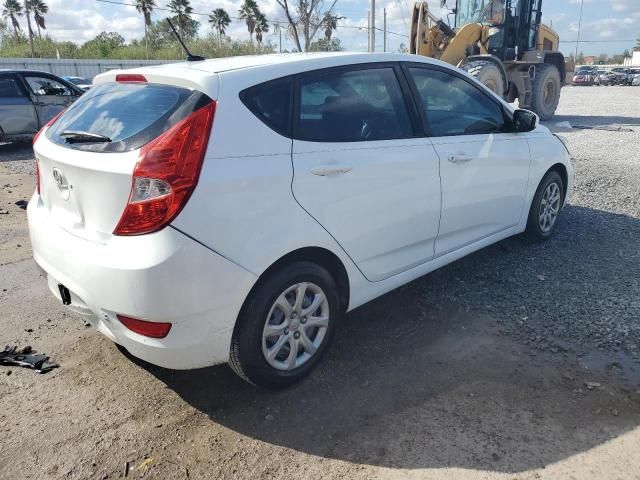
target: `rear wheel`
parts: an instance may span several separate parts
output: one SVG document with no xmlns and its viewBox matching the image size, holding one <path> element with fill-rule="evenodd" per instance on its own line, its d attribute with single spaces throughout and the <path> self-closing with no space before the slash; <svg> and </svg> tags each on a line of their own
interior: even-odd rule
<svg viewBox="0 0 640 480">
<path fill-rule="evenodd" d="M 555 230 L 560 212 L 563 205 L 564 195 L 564 188 L 562 180 L 559 174 L 555 171 L 549 171 L 543 178 L 537 190 L 532 203 L 528 219 L 526 232 L 529 237 L 535 240 L 541 241 L 549 239 Z"/>
<path fill-rule="evenodd" d="M 239 317 L 233 336 L 230 355 L 230 366 L 242 378 L 255 385 L 267 388 L 283 388 L 305 377 L 317 364 L 328 347 L 341 316 L 342 312 L 337 285 L 327 270 L 311 262 L 296 262 L 270 275 L 259 284 L 245 304 Z"/>
<path fill-rule="evenodd" d="M 532 96 L 531 109 L 539 116 L 541 120 L 550 120 L 554 115 L 559 103 L 561 88 L 561 80 L 559 71 L 555 66 L 547 64 L 537 64 L 535 77 L 532 83 Z"/>
<path fill-rule="evenodd" d="M 481 60 L 475 60 L 460 67 L 470 75 L 474 77 L 492 91 L 501 97 L 503 97 L 505 90 L 504 80 L 501 71 L 493 62 Z"/>
</svg>

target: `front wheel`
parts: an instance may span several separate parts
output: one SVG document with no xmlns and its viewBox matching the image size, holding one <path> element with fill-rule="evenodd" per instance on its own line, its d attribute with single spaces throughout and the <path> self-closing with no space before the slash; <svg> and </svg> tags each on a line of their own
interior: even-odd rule
<svg viewBox="0 0 640 480">
<path fill-rule="evenodd" d="M 264 278 L 249 296 L 239 316 L 232 340 L 229 363 L 233 370 L 249 383 L 266 388 L 283 388 L 302 379 L 315 367 L 328 347 L 341 317 L 342 312 L 337 285 L 328 271 L 316 264 L 308 262 L 295 262 Z"/>
<path fill-rule="evenodd" d="M 538 241 L 544 241 L 551 237 L 556 228 L 559 215 L 563 205 L 564 197 L 564 189 L 562 180 L 559 174 L 555 171 L 549 171 L 543 178 L 536 192 L 531 206 L 527 224 L 526 232 L 529 237 Z"/>
</svg>

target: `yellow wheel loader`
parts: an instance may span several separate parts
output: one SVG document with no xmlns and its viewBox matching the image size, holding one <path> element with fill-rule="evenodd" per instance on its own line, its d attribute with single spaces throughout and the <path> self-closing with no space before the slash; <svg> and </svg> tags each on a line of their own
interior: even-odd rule
<svg viewBox="0 0 640 480">
<path fill-rule="evenodd" d="M 410 53 L 436 58 L 461 68 L 509 102 L 519 101 L 519 106 L 536 112 L 542 120 L 547 120 L 553 117 L 559 103 L 561 88 L 568 77 L 568 71 L 563 54 L 559 51 L 559 35 L 549 27 L 541 23 L 542 13 L 541 6 L 542 0 L 455 0 L 455 7 L 451 6 L 449 17 L 455 18 L 453 27 L 431 13 L 426 1 L 416 3 L 413 10 L 410 29 Z M 441 8 L 449 8 L 446 0 L 441 0 Z"/>
</svg>

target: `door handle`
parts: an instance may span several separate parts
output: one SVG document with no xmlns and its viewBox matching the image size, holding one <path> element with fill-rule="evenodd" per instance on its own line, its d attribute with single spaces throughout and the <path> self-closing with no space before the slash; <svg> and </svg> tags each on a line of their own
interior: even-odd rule
<svg viewBox="0 0 640 480">
<path fill-rule="evenodd" d="M 342 174 L 347 173 L 352 170 L 352 166 L 344 165 L 333 164 L 331 165 L 320 165 L 312 168 L 311 171 L 312 174 L 320 176 L 328 176 L 336 174 Z"/>
<path fill-rule="evenodd" d="M 459 154 L 455 155 L 451 155 L 448 157 L 448 161 L 456 164 L 465 163 L 473 160 L 473 157 L 468 155 L 462 154 Z"/>
</svg>

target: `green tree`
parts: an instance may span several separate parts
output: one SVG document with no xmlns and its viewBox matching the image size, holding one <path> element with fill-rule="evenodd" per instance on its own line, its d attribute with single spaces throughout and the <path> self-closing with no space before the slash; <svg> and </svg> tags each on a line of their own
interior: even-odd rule
<svg viewBox="0 0 640 480">
<path fill-rule="evenodd" d="M 326 38 L 320 38 L 310 44 L 309 51 L 343 51 L 345 47 L 342 47 L 340 39 L 334 37 L 329 40 L 325 37 Z"/>
<path fill-rule="evenodd" d="M 3 7 L 2 16 L 11 20 L 12 25 L 14 30 L 14 34 L 17 40 L 19 37 L 18 33 L 21 29 L 17 18 L 18 17 L 23 15 L 22 9 L 22 5 L 16 0 L 5 0 Z"/>
<path fill-rule="evenodd" d="M 324 16 L 322 20 L 322 25 L 325 29 L 324 32 L 326 41 L 330 44 L 332 38 L 333 32 L 337 30 L 338 24 L 339 21 L 345 18 L 345 17 L 332 14 L 328 10 Z"/>
<path fill-rule="evenodd" d="M 86 58 L 108 58 L 116 51 L 123 48 L 126 43 L 124 38 L 118 32 L 102 32 L 95 38 L 84 43 L 80 49 L 80 55 L 86 55 Z"/>
<path fill-rule="evenodd" d="M 267 33 L 269 29 L 269 25 L 263 13 L 258 10 L 256 12 L 256 21 L 255 34 L 257 43 L 261 46 L 263 39 L 263 33 Z"/>
<path fill-rule="evenodd" d="M 146 54 L 147 60 L 149 59 L 149 49 L 148 32 L 148 28 L 152 23 L 151 18 L 151 14 L 154 8 L 157 6 L 155 0 L 136 0 L 136 10 L 143 15 L 144 21 L 145 46 L 146 50 Z"/>
<path fill-rule="evenodd" d="M 218 38 L 218 44 L 220 48 L 221 46 L 222 37 L 225 33 L 226 29 L 230 24 L 231 20 L 227 12 L 221 8 L 213 10 L 209 17 L 209 22 L 214 30 L 217 32 Z"/>
<path fill-rule="evenodd" d="M 253 44 L 253 37 L 255 30 L 257 21 L 256 18 L 256 14 L 259 10 L 257 3 L 253 0 L 245 0 L 241 6 L 238 11 L 240 18 L 245 20 L 246 25 L 250 36 L 251 41 Z"/>
<path fill-rule="evenodd" d="M 42 39 L 41 29 L 46 29 L 45 19 L 44 17 L 49 11 L 49 7 L 44 1 L 40 0 L 28 0 L 28 4 L 29 8 L 33 14 L 34 18 L 38 31 L 38 37 Z"/>
<path fill-rule="evenodd" d="M 193 21 L 191 15 L 193 12 L 193 8 L 192 8 L 189 0 L 171 0 L 167 6 L 169 9 L 177 18 L 178 29 L 181 34 L 187 27 L 189 23 Z"/>
</svg>

